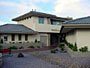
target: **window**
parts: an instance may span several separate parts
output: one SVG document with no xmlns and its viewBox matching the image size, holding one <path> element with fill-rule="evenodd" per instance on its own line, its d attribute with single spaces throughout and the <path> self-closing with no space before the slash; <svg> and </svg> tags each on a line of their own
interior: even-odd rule
<svg viewBox="0 0 90 68">
<path fill-rule="evenodd" d="M 28 35 L 26 33 L 25 37 L 25 41 L 29 40 L 28 39 Z"/>
<path fill-rule="evenodd" d="M 22 36 L 21 38 L 21 34 L 18 35 L 18 40 L 21 40 Z"/>
<path fill-rule="evenodd" d="M 16 40 L 15 39 L 15 35 L 13 33 L 11 37 L 12 41 Z"/>
<path fill-rule="evenodd" d="M 4 40 L 7 41 L 8 41 L 8 37 L 6 36 L 4 36 Z"/>
<path fill-rule="evenodd" d="M 62 24 L 58 21 L 51 21 L 51 24 L 54 25 L 59 25 Z"/>
<path fill-rule="evenodd" d="M 44 24 L 44 18 L 43 17 L 39 17 L 38 20 L 39 25 L 40 24 Z"/>
</svg>

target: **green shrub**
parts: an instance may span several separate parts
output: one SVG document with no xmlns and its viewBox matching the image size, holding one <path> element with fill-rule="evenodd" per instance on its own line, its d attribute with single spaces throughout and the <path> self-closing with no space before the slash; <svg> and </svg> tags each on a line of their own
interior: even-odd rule
<svg viewBox="0 0 90 68">
<path fill-rule="evenodd" d="M 73 47 L 73 51 L 78 51 L 76 42 L 75 45 Z"/>
<path fill-rule="evenodd" d="M 13 50 L 19 49 L 15 46 L 11 46 L 7 49 L 15 49 Z"/>
<path fill-rule="evenodd" d="M 20 49 L 24 49 L 24 47 L 22 46 L 20 47 L 18 48 Z"/>
<path fill-rule="evenodd" d="M 40 46 L 37 46 L 37 48 L 40 48 Z"/>
<path fill-rule="evenodd" d="M 59 47 L 62 51 L 64 51 L 64 47 L 65 45 L 64 44 L 60 44 Z"/>
<path fill-rule="evenodd" d="M 0 51 L 3 47 L 2 44 L 1 46 L 0 44 Z"/>
<path fill-rule="evenodd" d="M 27 48 L 36 48 L 34 46 L 30 46 Z"/>
<path fill-rule="evenodd" d="M 88 47 L 86 46 L 82 47 L 78 50 L 81 52 L 87 52 L 88 51 Z"/>
<path fill-rule="evenodd" d="M 56 53 L 56 49 L 52 49 L 51 52 L 52 53 Z"/>
</svg>

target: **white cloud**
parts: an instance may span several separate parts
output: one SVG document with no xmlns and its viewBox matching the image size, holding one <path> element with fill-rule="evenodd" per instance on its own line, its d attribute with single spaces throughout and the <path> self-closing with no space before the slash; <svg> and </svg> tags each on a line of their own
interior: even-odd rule
<svg viewBox="0 0 90 68">
<path fill-rule="evenodd" d="M 54 13 L 59 16 L 67 17 L 68 16 L 73 17 L 77 18 L 76 17 L 89 16 L 90 9 L 89 11 L 90 5 L 83 3 L 83 0 L 56 0 L 54 9 Z"/>
</svg>

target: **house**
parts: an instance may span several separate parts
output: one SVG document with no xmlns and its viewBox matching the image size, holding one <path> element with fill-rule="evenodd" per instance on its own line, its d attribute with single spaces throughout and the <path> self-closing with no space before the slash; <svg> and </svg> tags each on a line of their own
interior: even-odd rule
<svg viewBox="0 0 90 68">
<path fill-rule="evenodd" d="M 66 38 L 66 40 L 70 43 L 75 44 L 76 42 L 78 49 L 82 47 L 87 46 L 89 51 L 90 51 L 90 16 L 86 17 L 80 18 L 73 20 L 69 21 L 62 24 L 62 28 L 61 33 L 65 34 Z"/>
<path fill-rule="evenodd" d="M 71 19 L 66 18 L 58 17 L 55 15 L 45 13 L 33 11 L 30 11 L 30 12 L 20 16 L 16 18 L 12 19 L 12 21 L 16 21 L 18 24 L 16 25 L 21 24 L 27 27 L 28 28 L 29 28 L 38 33 L 38 35 L 36 36 L 30 35 L 33 37 L 31 38 L 36 37 L 37 41 L 39 41 L 43 43 L 43 45 L 47 46 L 51 45 L 52 46 L 59 44 L 60 40 L 60 30 L 62 26 L 62 23 Z M 29 41 L 29 42 L 33 42 L 31 41 L 33 40 Z"/>
<path fill-rule="evenodd" d="M 36 39 L 40 41 L 38 35 L 39 34 L 35 31 L 34 31 L 31 29 L 21 24 L 4 24 L 6 25 L 1 25 L 0 28 L 0 37 L 3 41 L 5 43 L 14 43 L 19 42 L 17 43 L 26 42 L 34 41 Z"/>
</svg>

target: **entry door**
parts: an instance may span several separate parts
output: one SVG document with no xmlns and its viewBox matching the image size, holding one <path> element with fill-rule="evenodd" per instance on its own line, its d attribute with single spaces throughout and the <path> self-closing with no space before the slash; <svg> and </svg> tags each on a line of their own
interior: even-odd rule
<svg viewBox="0 0 90 68">
<path fill-rule="evenodd" d="M 43 46 L 47 46 L 47 36 L 40 36 L 40 42 L 43 43 Z"/>
</svg>

